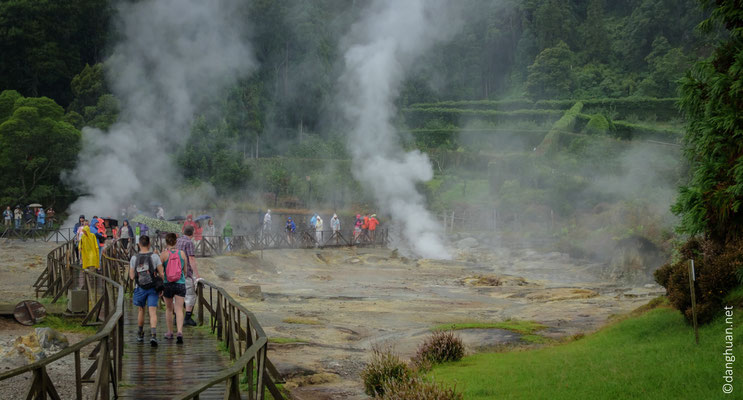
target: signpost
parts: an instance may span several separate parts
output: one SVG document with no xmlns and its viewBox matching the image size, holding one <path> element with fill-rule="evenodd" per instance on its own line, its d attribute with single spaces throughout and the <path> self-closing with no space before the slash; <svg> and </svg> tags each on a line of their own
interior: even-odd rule
<svg viewBox="0 0 743 400">
<path fill-rule="evenodd" d="M 695 335 L 696 344 L 699 344 L 699 340 L 697 319 L 695 299 L 695 290 L 694 286 L 695 278 L 694 263 L 694 259 L 690 260 L 689 277 L 689 281 L 691 294 L 691 298 L 693 319 L 693 323 Z"/>
</svg>

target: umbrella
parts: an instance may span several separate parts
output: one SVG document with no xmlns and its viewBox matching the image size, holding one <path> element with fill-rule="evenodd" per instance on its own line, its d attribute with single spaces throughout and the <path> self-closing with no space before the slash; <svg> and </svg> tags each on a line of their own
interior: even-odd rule
<svg viewBox="0 0 743 400">
<path fill-rule="evenodd" d="M 118 227 L 118 220 L 116 219 L 108 218 L 104 218 L 104 221 L 108 221 L 110 227 Z"/>
<path fill-rule="evenodd" d="M 163 232 L 172 232 L 177 233 L 181 231 L 181 226 L 177 224 L 170 222 L 150 217 L 145 216 L 140 214 L 130 221 L 136 223 L 141 223 L 147 225 L 149 228 Z"/>
<path fill-rule="evenodd" d="M 198 221 L 210 219 L 212 218 L 208 215 L 200 215 L 194 219 L 194 221 Z"/>
<path fill-rule="evenodd" d="M 168 219 L 168 221 L 185 221 L 186 219 L 186 217 L 182 216 L 175 216 L 173 217 Z"/>
<path fill-rule="evenodd" d="M 42 206 L 41 204 L 37 203 L 33 203 L 28 205 L 29 208 L 41 208 Z"/>
</svg>

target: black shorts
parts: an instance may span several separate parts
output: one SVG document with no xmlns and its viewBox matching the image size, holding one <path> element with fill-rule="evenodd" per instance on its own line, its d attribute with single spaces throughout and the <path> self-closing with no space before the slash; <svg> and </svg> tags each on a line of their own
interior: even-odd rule
<svg viewBox="0 0 743 400">
<path fill-rule="evenodd" d="M 184 283 L 164 283 L 163 298 L 172 298 L 175 296 L 186 297 L 186 287 Z"/>
</svg>

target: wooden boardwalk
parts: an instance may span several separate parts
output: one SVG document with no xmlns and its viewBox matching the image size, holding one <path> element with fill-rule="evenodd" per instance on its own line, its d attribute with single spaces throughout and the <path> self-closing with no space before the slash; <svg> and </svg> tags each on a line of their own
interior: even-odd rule
<svg viewBox="0 0 743 400">
<path fill-rule="evenodd" d="M 150 334 L 148 316 L 145 317 L 145 341 L 141 344 L 136 341 L 137 323 L 137 310 L 132 304 L 130 299 L 125 299 L 125 313 L 123 369 L 124 373 L 119 395 L 120 399 L 172 399 L 185 394 L 187 389 L 212 378 L 231 364 L 227 355 L 218 350 L 218 341 L 208 330 L 200 327 L 184 327 L 184 345 L 178 345 L 173 341 L 163 339 L 166 329 L 164 310 L 158 310 L 158 321 L 157 334 L 159 346 L 155 348 L 151 347 L 149 341 Z M 199 395 L 201 399 L 224 399 L 224 385 L 217 385 Z"/>
</svg>

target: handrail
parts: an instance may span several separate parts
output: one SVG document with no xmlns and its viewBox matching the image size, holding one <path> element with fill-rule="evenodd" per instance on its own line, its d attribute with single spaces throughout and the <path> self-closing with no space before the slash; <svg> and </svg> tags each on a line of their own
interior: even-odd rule
<svg viewBox="0 0 743 400">
<path fill-rule="evenodd" d="M 77 258 L 74 252 L 74 244 L 69 241 L 49 252 L 47 259 L 47 268 L 35 284 L 38 294 L 39 284 L 46 274 L 49 283 L 45 295 L 54 296 L 53 302 L 57 300 L 73 282 L 73 270 L 83 274 L 89 300 L 92 294 L 94 306 L 89 306 L 88 312 L 82 323 L 84 325 L 92 318 L 96 323 L 102 314 L 104 323 L 96 333 L 64 349 L 53 355 L 28 365 L 0 373 L 0 381 L 25 373 L 33 372 L 33 377 L 26 398 L 45 399 L 48 394 L 53 400 L 61 398 L 46 370 L 46 366 L 73 353 L 75 360 L 75 390 L 77 399 L 83 399 L 82 383 L 93 382 L 95 389 L 94 399 L 109 399 L 111 388 L 115 398 L 118 392 L 118 382 L 122 376 L 122 365 L 124 324 L 123 311 L 124 287 L 111 276 L 112 263 L 110 259 L 105 262 L 98 271 L 86 270 L 77 265 L 73 265 Z M 83 375 L 81 372 L 81 353 L 83 348 L 97 342 L 98 344 L 90 355 L 95 361 Z M 112 308 L 110 302 L 112 296 L 110 292 L 113 288 L 117 289 L 116 299 Z M 90 380 L 95 373 L 95 380 Z"/>
<path fill-rule="evenodd" d="M 208 311 L 210 315 L 209 322 L 212 333 L 216 334 L 218 339 L 226 343 L 230 358 L 234 361 L 233 365 L 205 382 L 188 389 L 182 400 L 193 399 L 198 399 L 200 393 L 215 385 L 226 381 L 226 389 L 225 398 L 237 400 L 242 398 L 240 391 L 240 376 L 244 374 L 243 380 L 248 383 L 249 398 L 255 398 L 261 400 L 265 399 L 265 388 L 269 390 L 274 399 L 284 399 L 276 384 L 280 379 L 267 357 L 268 345 L 268 338 L 254 314 L 237 301 L 222 288 L 204 279 L 199 279 L 197 283 L 198 303 L 198 318 L 200 326 L 204 324 L 204 309 Z M 204 295 L 204 287 L 209 287 L 209 303 Z M 241 313 L 245 315 L 245 329 L 243 329 Z M 246 343 L 245 350 L 242 349 L 242 341 Z M 217 296 L 215 305 L 214 290 Z M 257 376 L 252 376 L 255 370 Z"/>
<path fill-rule="evenodd" d="M 51 363 L 69 354 L 77 351 L 90 344 L 109 336 L 111 332 L 116 325 L 119 319 L 123 314 L 123 303 L 124 293 L 123 286 L 105 276 L 101 276 L 83 269 L 83 272 L 92 275 L 96 278 L 103 279 L 112 284 L 118 286 L 118 292 L 116 302 L 116 310 L 108 321 L 97 333 L 82 340 L 64 349 L 53 355 L 32 363 L 0 374 L 0 380 L 8 379 L 12 377 Z M 75 268 L 82 269 L 77 267 L 72 267 Z"/>
</svg>

